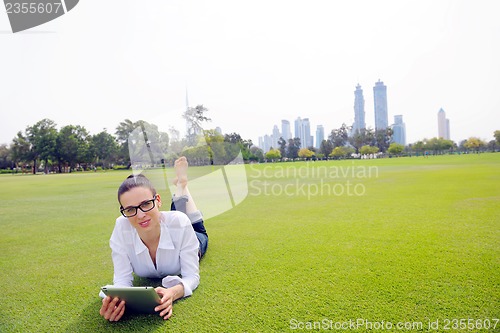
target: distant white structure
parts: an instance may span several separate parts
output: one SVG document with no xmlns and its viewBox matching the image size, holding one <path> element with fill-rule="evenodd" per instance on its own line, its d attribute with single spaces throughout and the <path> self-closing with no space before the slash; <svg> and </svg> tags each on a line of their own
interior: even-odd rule
<svg viewBox="0 0 500 333">
<path fill-rule="evenodd" d="M 323 125 L 317 125 L 316 134 L 316 143 L 315 147 L 319 149 L 324 139 L 324 129 Z"/>
<path fill-rule="evenodd" d="M 305 148 L 313 146 L 313 136 L 310 135 L 310 125 L 309 118 L 307 118 L 301 119 L 299 116 L 295 121 L 295 137 L 300 139 L 301 147 L 301 148 Z"/>
<path fill-rule="evenodd" d="M 375 130 L 383 130 L 387 129 L 388 125 L 388 115 L 387 90 L 387 86 L 384 85 L 382 81 L 378 80 L 373 88 L 374 100 L 375 125 Z"/>
<path fill-rule="evenodd" d="M 441 107 L 437 114 L 438 120 L 438 137 L 443 139 L 450 140 L 450 126 L 449 121 L 450 120 L 446 118 L 446 116 L 445 112 Z"/>
<path fill-rule="evenodd" d="M 393 142 L 400 144 L 404 146 L 406 145 L 406 131 L 405 124 L 403 121 L 403 116 L 401 115 L 395 115 L 394 118 L 394 124 L 392 125 L 393 133 Z"/>
<path fill-rule="evenodd" d="M 281 133 L 283 138 L 287 143 L 289 139 L 292 139 L 292 135 L 290 126 L 290 122 L 287 120 L 282 120 L 281 123 L 282 133 Z"/>
</svg>

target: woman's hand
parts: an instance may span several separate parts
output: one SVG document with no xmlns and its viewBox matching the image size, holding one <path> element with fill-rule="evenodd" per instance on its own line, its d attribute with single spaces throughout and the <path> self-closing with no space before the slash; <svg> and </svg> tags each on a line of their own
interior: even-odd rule
<svg viewBox="0 0 500 333">
<path fill-rule="evenodd" d="M 182 284 L 180 284 L 170 288 L 157 287 L 155 290 L 161 297 L 160 304 L 155 309 L 156 312 L 161 311 L 159 315 L 165 320 L 169 319 L 171 317 L 173 310 L 173 302 L 184 295 L 184 288 Z"/>
<path fill-rule="evenodd" d="M 107 320 L 112 321 L 116 321 L 120 320 L 123 315 L 125 311 L 125 300 L 120 300 L 117 296 L 113 299 L 109 296 L 102 299 L 102 306 L 100 310 L 100 315 L 104 317 Z"/>
</svg>

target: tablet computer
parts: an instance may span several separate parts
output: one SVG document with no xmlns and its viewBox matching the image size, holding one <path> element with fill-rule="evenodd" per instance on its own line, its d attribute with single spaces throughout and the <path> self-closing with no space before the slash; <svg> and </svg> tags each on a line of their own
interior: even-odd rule
<svg viewBox="0 0 500 333">
<path fill-rule="evenodd" d="M 106 296 L 117 297 L 125 301 L 125 308 L 136 312 L 147 313 L 155 313 L 154 309 L 160 302 L 160 296 L 156 292 L 153 287 L 148 286 L 146 287 L 122 287 L 107 286 L 100 288 Z"/>
</svg>

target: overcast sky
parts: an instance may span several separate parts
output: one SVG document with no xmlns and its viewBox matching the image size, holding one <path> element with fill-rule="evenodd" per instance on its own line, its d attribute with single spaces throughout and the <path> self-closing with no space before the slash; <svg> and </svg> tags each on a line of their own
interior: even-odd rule
<svg viewBox="0 0 500 333">
<path fill-rule="evenodd" d="M 406 125 L 408 143 L 437 135 L 437 111 L 442 107 L 450 121 L 451 138 L 456 142 L 474 135 L 490 141 L 494 130 L 500 129 L 500 4 L 497 0 L 443 1 L 362 0 L 354 1 L 296 1 L 282 0 L 248 1 L 82 0 L 74 9 L 56 20 L 24 32 L 12 34 L 6 12 L 0 13 L 0 83 L 0 143 L 10 143 L 16 133 L 44 118 L 54 119 L 59 128 L 65 125 L 82 125 L 93 135 L 105 128 L 112 134 L 120 121 L 144 119 L 166 130 L 171 126 L 184 130 L 180 117 L 185 108 L 187 88 L 191 107 L 201 103 L 209 109 L 210 127 L 220 126 L 225 133 L 236 132 L 255 143 L 260 135 L 271 134 L 273 126 L 285 118 L 292 123 L 297 117 L 310 118 L 312 134 L 320 123 L 329 132 L 343 123 L 352 124 L 355 86 L 359 83 L 364 91 L 367 126 L 374 126 L 373 101 L 373 85 L 379 79 L 387 85 L 389 123 L 400 113 Z"/>
</svg>

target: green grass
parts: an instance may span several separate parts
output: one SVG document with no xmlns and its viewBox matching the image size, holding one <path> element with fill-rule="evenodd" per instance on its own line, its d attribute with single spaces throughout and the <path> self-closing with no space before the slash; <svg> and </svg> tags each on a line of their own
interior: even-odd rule
<svg viewBox="0 0 500 333">
<path fill-rule="evenodd" d="M 423 322 L 422 331 L 445 332 L 445 319 L 500 319 L 500 154 L 470 155 L 347 161 L 297 162 L 247 166 L 250 187 L 248 198 L 235 208 L 206 222 L 210 237 L 209 251 L 201 263 L 201 284 L 192 296 L 175 303 L 173 317 L 165 322 L 155 315 L 127 315 L 119 323 L 108 323 L 98 315 L 100 300 L 97 296 L 99 287 L 112 281 L 112 266 L 108 241 L 117 216 L 116 189 L 128 172 L 111 172 L 39 176 L 0 175 L 0 289 L 0 332 L 202 332 L 206 331 L 243 332 L 290 331 L 295 323 L 306 325 L 362 319 L 372 322 Z M 427 322 L 440 320 L 438 330 L 429 330 Z M 347 186 L 356 187 L 360 196 L 347 194 Z M 499 322 L 496 328 L 484 332 L 500 331 Z"/>
</svg>

